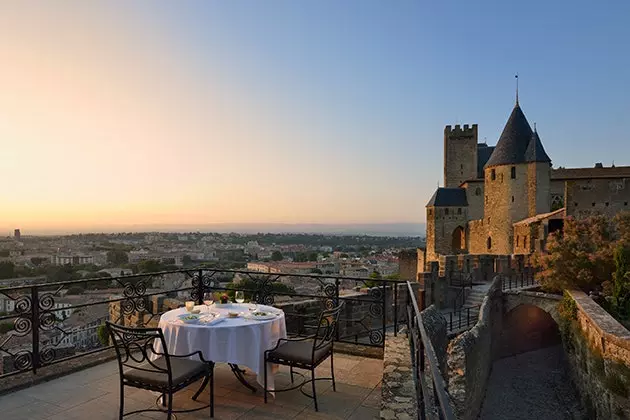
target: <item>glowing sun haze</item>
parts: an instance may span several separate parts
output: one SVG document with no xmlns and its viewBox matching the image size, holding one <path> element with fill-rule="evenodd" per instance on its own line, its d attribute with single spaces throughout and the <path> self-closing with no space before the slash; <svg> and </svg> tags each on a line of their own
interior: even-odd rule
<svg viewBox="0 0 630 420">
<path fill-rule="evenodd" d="M 1 2 L 0 7 L 0 100 L 1 184 L 0 229 L 97 229 L 135 224 L 276 223 L 358 223 L 423 222 L 425 204 L 441 175 L 441 137 L 444 124 L 479 122 L 481 134 L 494 144 L 513 102 L 513 69 L 523 72 L 522 106 L 547 136 L 543 141 L 551 157 L 561 147 L 559 133 L 577 143 L 591 141 L 590 133 L 573 133 L 558 114 L 546 120 L 549 109 L 563 108 L 544 95 L 563 95 L 570 107 L 574 85 L 555 80 L 553 86 L 538 82 L 567 61 L 545 59 L 546 69 L 533 68 L 529 57 L 504 52 L 498 69 L 493 40 L 481 51 L 465 43 L 480 41 L 481 34 L 448 31 L 437 17 L 467 20 L 475 11 L 429 10 L 415 2 L 340 2 L 234 1 L 221 2 L 95 1 Z M 458 46 L 463 62 L 470 53 L 482 64 L 463 76 L 444 64 Z M 614 126 L 614 120 L 598 120 L 591 109 L 583 109 L 596 127 Z M 622 70 L 607 70 L 606 81 L 621 80 Z M 573 158 L 575 163 L 591 165 L 591 154 Z M 478 27 L 502 29 L 477 16 Z M 557 25 L 550 10 L 549 22 L 539 22 L 541 27 Z M 607 18 L 606 28 L 623 27 Z M 605 99 L 612 106 L 622 95 Z M 531 49 L 549 41 L 541 38 Z"/>
</svg>

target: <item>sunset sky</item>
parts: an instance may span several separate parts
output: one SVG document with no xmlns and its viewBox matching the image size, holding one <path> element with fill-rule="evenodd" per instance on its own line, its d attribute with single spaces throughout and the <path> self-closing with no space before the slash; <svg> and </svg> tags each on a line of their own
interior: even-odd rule
<svg viewBox="0 0 630 420">
<path fill-rule="evenodd" d="M 33 232 L 44 229 L 100 230 L 136 224 L 277 223 L 358 223 L 425 222 L 424 207 L 442 176 L 442 133 L 445 124 L 479 123 L 480 137 L 494 145 L 514 103 L 514 73 L 519 72 L 521 105 L 530 122 L 536 122 L 543 143 L 556 166 L 591 166 L 595 163 L 630 165 L 629 2 L 563 2 L 533 1 L 512 6 L 512 2 L 330 1 L 28 1 L 0 2 L 0 180 L 0 234 L 16 227 Z"/>
</svg>

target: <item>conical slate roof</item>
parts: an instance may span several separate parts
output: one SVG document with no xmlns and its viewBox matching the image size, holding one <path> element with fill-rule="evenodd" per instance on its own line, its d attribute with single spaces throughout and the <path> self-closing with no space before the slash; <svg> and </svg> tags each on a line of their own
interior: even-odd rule
<svg viewBox="0 0 630 420">
<path fill-rule="evenodd" d="M 461 188 L 449 188 L 439 187 L 431 198 L 429 202 L 425 207 L 459 206 L 467 206 L 466 190 Z"/>
<path fill-rule="evenodd" d="M 551 162 L 551 160 L 545 151 L 539 136 L 535 130 L 534 132 L 525 153 L 525 162 Z"/>
<path fill-rule="evenodd" d="M 506 165 L 526 162 L 525 153 L 533 133 L 531 128 L 526 118 L 517 102 L 505 126 L 497 144 L 485 167 L 500 165 Z"/>
</svg>

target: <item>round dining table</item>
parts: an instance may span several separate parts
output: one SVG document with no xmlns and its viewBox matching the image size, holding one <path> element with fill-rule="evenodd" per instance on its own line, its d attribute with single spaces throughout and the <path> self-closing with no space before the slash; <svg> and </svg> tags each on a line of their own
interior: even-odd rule
<svg viewBox="0 0 630 420">
<path fill-rule="evenodd" d="M 189 314 L 185 308 L 180 308 L 166 312 L 160 317 L 159 326 L 163 332 L 169 355 L 189 354 L 199 350 L 205 359 L 217 363 L 229 363 L 238 379 L 247 385 L 238 366 L 245 366 L 257 375 L 257 381 L 262 387 L 264 383 L 264 352 L 276 346 L 278 339 L 287 337 L 284 312 L 278 308 L 262 305 L 238 304 L 215 304 L 210 306 L 201 305 L 195 306 L 195 310 L 199 310 L 199 320 L 190 322 L 184 318 Z M 274 390 L 274 374 L 278 367 L 270 364 L 267 368 L 267 390 Z M 163 352 L 161 343 L 156 341 L 155 352 Z M 252 316 L 254 312 L 265 312 L 267 316 L 260 317 Z M 233 318 L 229 316 L 230 313 L 239 315 Z"/>
</svg>

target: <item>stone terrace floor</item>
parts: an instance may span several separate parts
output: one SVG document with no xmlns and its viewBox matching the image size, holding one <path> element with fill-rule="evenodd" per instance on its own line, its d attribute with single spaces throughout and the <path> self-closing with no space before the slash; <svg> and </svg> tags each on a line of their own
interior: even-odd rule
<svg viewBox="0 0 630 420">
<path fill-rule="evenodd" d="M 226 364 L 218 364 L 215 370 L 215 419 L 272 419 L 277 420 L 298 418 L 302 420 L 315 419 L 341 419 L 366 420 L 379 418 L 380 413 L 383 360 L 367 358 L 336 353 L 334 362 L 337 393 L 333 392 L 331 381 L 316 381 L 318 398 L 319 412 L 315 412 L 312 399 L 306 397 L 296 390 L 276 394 L 276 398 L 270 397 L 268 404 L 264 404 L 261 388 L 254 394 L 238 382 Z M 97 366 L 8 394 L 0 396 L 0 418 L 13 420 L 66 419 L 85 419 L 89 420 L 118 419 L 119 389 L 119 379 L 117 361 L 110 361 Z M 125 399 L 126 411 L 155 407 L 156 396 L 148 391 L 125 387 Z M 174 395 L 174 408 L 193 408 L 197 403 L 190 399 L 200 384 L 196 384 Z M 197 412 L 177 414 L 177 419 L 209 419 L 209 408 Z M 148 412 L 127 416 L 124 419 L 166 419 L 165 413 Z M 286 386 L 290 384 L 288 368 L 281 367 L 276 377 L 276 387 Z M 316 376 L 327 377 L 330 373 L 330 363 L 326 360 L 316 371 Z M 256 384 L 256 377 L 249 370 L 245 376 L 250 384 Z M 210 392 L 206 388 L 199 400 L 207 404 Z M 304 387 L 310 394 L 310 383 Z"/>
</svg>

